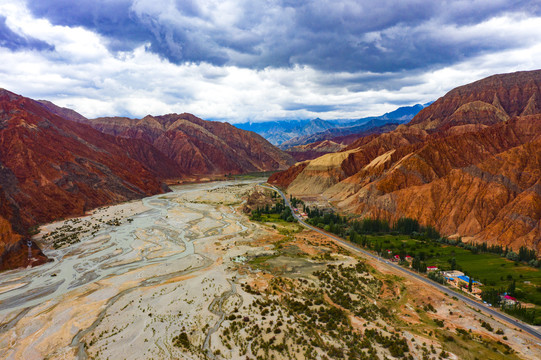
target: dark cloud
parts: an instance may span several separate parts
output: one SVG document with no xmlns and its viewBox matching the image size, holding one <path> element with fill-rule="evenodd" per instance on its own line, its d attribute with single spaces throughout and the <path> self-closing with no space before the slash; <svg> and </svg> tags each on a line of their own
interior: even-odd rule
<svg viewBox="0 0 541 360">
<path fill-rule="evenodd" d="M 46 1 L 28 1 L 27 5 L 35 16 L 47 18 L 52 23 L 56 25 L 73 26 L 81 26 L 88 29 L 93 30 L 108 38 L 112 50 L 129 50 L 150 39 L 151 35 L 148 29 L 140 25 L 140 20 L 133 15 L 130 10 L 132 4 L 132 0 L 116 0 L 110 1 L 106 0 L 80 1 L 74 2 L 71 0 L 48 0 Z"/>
<path fill-rule="evenodd" d="M 297 65 L 308 65 L 327 72 L 368 72 L 381 73 L 420 69 L 427 69 L 449 65 L 480 54 L 521 46 L 528 38 L 510 38 L 508 34 L 484 33 L 478 29 L 472 29 L 467 36 L 448 36 L 441 30 L 448 27 L 460 34 L 460 27 L 472 26 L 501 15 L 521 13 L 527 16 L 540 15 L 541 6 L 535 1 L 479 0 L 458 1 L 408 0 L 353 1 L 349 0 L 325 1 L 311 0 L 253 1 L 219 2 L 211 5 L 196 1 L 174 0 L 159 2 L 152 0 L 109 0 L 79 1 L 75 4 L 72 0 L 51 0 L 47 1 L 29 1 L 28 6 L 36 16 L 48 18 L 52 23 L 89 28 L 107 37 L 112 50 L 125 50 L 148 42 L 152 51 L 175 63 L 196 62 L 208 62 L 215 65 L 234 65 L 247 68 L 286 67 Z"/>
<path fill-rule="evenodd" d="M 52 50 L 55 48 L 53 46 L 47 43 L 37 39 L 22 36 L 13 32 L 6 24 L 6 18 L 0 15 L 0 47 L 4 47 L 13 50 L 27 49 L 44 50 Z"/>
</svg>

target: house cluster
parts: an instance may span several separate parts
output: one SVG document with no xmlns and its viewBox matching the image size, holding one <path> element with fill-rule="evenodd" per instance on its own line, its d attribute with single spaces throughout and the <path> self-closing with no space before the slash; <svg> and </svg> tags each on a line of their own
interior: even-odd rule
<svg viewBox="0 0 541 360">
<path fill-rule="evenodd" d="M 456 270 L 446 271 L 442 273 L 447 283 L 451 285 L 460 289 L 467 289 L 470 282 L 470 278 L 460 271 Z M 479 287 L 481 283 L 472 279 L 472 289 L 471 294 L 475 297 L 481 299 L 481 295 L 482 291 Z"/>
<path fill-rule="evenodd" d="M 468 291 L 469 284 L 470 282 L 470 278 L 462 272 L 457 270 L 450 271 L 440 271 L 441 273 L 448 284 L 462 290 L 467 291 L 472 295 L 480 300 L 481 300 L 481 296 L 482 290 L 480 289 L 481 283 L 472 279 L 471 281 L 472 285 L 471 288 L 471 292 Z M 393 255 L 392 250 L 387 249 L 383 252 L 386 253 L 392 262 L 399 262 L 402 258 L 398 255 Z M 517 302 L 516 299 L 506 295 L 502 297 L 502 302 L 509 304 L 514 304 L 513 301 Z M 436 266 L 427 266 L 426 269 L 427 273 L 436 272 L 440 272 L 439 268 Z M 411 264 L 413 257 L 407 255 L 403 258 Z"/>
<path fill-rule="evenodd" d="M 307 213 L 302 211 L 298 208 L 293 208 L 294 213 L 301 216 L 303 219 L 307 219 L 308 217 Z"/>
<path fill-rule="evenodd" d="M 401 259 L 399 255 L 398 254 L 394 255 L 391 254 L 393 254 L 392 250 L 386 249 L 388 250 L 385 250 L 389 257 L 392 262 L 399 262 Z M 413 258 L 412 256 L 408 255 L 407 255 L 403 258 L 408 262 L 412 262 Z"/>
</svg>

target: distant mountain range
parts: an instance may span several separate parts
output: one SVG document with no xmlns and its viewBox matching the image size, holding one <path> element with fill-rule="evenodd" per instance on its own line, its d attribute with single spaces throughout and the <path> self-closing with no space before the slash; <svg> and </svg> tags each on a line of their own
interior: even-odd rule
<svg viewBox="0 0 541 360">
<path fill-rule="evenodd" d="M 300 163 L 283 172 L 274 174 L 268 181 L 285 188 L 294 196 L 313 196 L 322 194 L 342 211 L 359 215 L 386 219 L 393 222 L 402 217 L 416 218 L 421 224 L 434 226 L 444 235 L 462 237 L 464 241 L 484 242 L 517 248 L 524 246 L 541 251 L 541 70 L 497 75 L 454 89 L 417 114 L 408 124 L 399 126 L 393 131 L 361 137 L 340 151 Z"/>
<path fill-rule="evenodd" d="M 255 132 L 262 136 L 275 145 L 279 145 L 283 150 L 293 146 L 304 145 L 314 142 L 333 139 L 334 137 L 350 135 L 363 132 L 375 127 L 379 127 L 391 123 L 401 124 L 410 121 L 418 112 L 424 108 L 424 105 L 416 104 L 418 105 L 401 107 L 393 111 L 380 116 L 375 116 L 358 119 L 336 120 L 323 120 L 318 118 L 311 120 L 287 120 L 256 123 L 245 123 L 235 124 L 236 127 Z"/>
<path fill-rule="evenodd" d="M 274 145 L 279 145 L 286 141 L 299 136 L 312 134 L 326 130 L 337 126 L 330 121 L 326 121 L 318 118 L 311 120 L 289 120 L 273 121 L 253 123 L 243 123 L 233 124 L 237 127 L 244 130 L 252 131 L 262 136 Z"/>
</svg>

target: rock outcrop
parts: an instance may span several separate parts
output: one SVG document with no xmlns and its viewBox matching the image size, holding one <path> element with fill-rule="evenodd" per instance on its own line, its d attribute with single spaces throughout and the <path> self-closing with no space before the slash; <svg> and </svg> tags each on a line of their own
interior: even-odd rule
<svg viewBox="0 0 541 360">
<path fill-rule="evenodd" d="M 409 124 L 400 126 L 390 133 L 362 137 L 339 153 L 331 154 L 303 163 L 302 171 L 298 166 L 282 173 L 274 174 L 268 181 L 284 187 L 295 196 L 323 194 L 343 210 L 365 216 L 383 217 L 393 221 L 404 216 L 418 219 L 422 224 L 435 226 L 444 235 L 462 236 L 469 240 L 501 244 L 517 248 L 524 245 L 541 251 L 541 105 L 541 70 L 493 76 L 453 90 L 420 112 Z"/>
</svg>

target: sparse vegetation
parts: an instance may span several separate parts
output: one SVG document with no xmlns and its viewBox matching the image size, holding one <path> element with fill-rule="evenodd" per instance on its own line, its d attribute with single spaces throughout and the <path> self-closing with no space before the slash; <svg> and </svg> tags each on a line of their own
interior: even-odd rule
<svg viewBox="0 0 541 360">
<path fill-rule="evenodd" d="M 316 358 L 320 353 L 332 359 L 347 358 L 356 358 L 363 359 L 373 357 L 379 349 L 396 358 L 406 358 L 409 352 L 406 340 L 396 332 L 390 332 L 384 329 L 372 328 L 364 330 L 364 334 L 352 328 L 350 317 L 355 316 L 377 324 L 378 319 L 385 321 L 394 321 L 387 307 L 375 305 L 372 300 L 381 290 L 382 282 L 372 276 L 364 263 L 360 262 L 350 266 L 329 264 L 324 270 L 314 272 L 317 282 L 306 279 L 292 279 L 284 277 L 274 277 L 267 290 L 260 294 L 247 285 L 242 288 L 252 294 L 257 294 L 257 298 L 250 308 L 264 316 L 262 321 L 255 322 L 247 315 L 230 315 L 220 338 L 227 348 L 237 347 L 241 348 L 241 355 L 246 353 L 248 345 L 253 355 L 261 359 L 271 359 L 278 355 L 294 358 L 296 353 L 302 353 L 308 358 Z"/>
<path fill-rule="evenodd" d="M 97 222 L 93 224 L 91 221 L 78 218 L 69 219 L 64 221 L 63 224 L 47 234 L 43 235 L 42 240 L 47 242 L 51 242 L 51 244 L 54 249 L 58 249 L 67 246 L 79 243 L 84 236 L 89 236 L 94 235 L 105 226 L 113 226 L 117 227 L 122 225 L 123 221 L 122 217 L 116 217 L 106 220 L 102 218 L 97 218 Z M 129 223 L 133 222 L 132 217 L 125 220 Z"/>
</svg>

